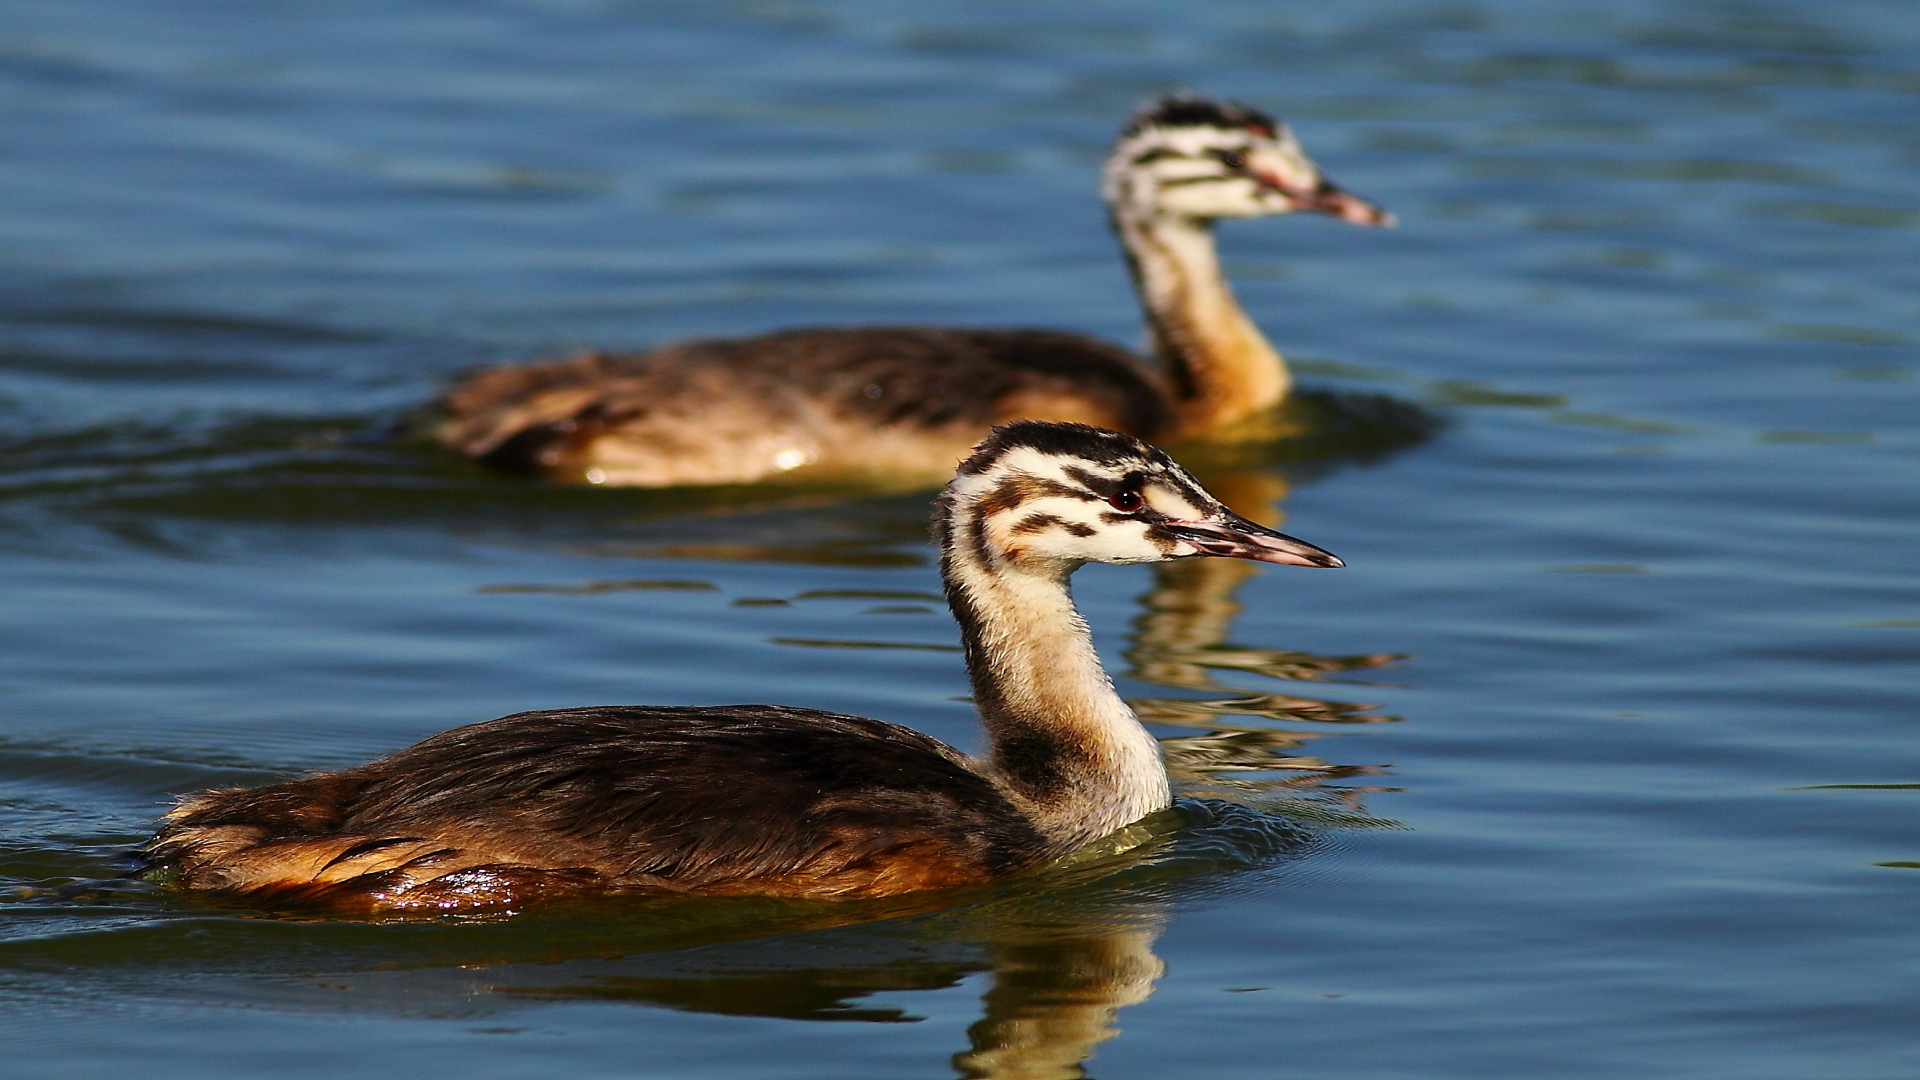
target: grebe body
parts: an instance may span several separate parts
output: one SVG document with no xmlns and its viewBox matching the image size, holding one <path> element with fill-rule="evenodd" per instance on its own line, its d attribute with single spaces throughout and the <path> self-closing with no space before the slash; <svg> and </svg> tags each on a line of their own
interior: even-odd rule
<svg viewBox="0 0 1920 1080">
<path fill-rule="evenodd" d="M 1210 555 L 1307 566 L 1341 566 L 1328 552 L 1235 516 L 1162 453 L 1124 434 L 1074 424 L 1021 421 L 995 430 L 964 463 L 937 503 L 934 531 L 949 605 L 959 623 L 977 709 L 988 736 L 988 753 L 976 759 L 905 727 L 859 717 L 777 706 L 614 706 L 524 713 L 445 732 L 369 765 L 266 786 L 191 795 L 166 816 L 146 851 L 148 864 L 184 889 L 262 905 L 360 911 L 497 906 L 574 893 L 638 891 L 838 898 L 870 897 L 988 882 L 1053 860 L 1169 804 L 1168 777 L 1154 740 L 1114 691 L 1067 589 L 1070 573 L 1085 562 L 1146 563 Z"/>
<path fill-rule="evenodd" d="M 1167 431 L 1176 421 L 1155 376 L 1124 350 L 1079 335 L 1041 330 L 970 330 L 916 327 L 796 328 L 751 338 L 693 341 L 638 355 L 586 354 L 565 362 L 486 371 L 452 391 L 443 403 L 445 416 L 468 418 L 458 444 L 491 467 L 586 483 L 650 487 L 757 482 L 784 475 L 938 485 L 994 425 L 1029 416 L 1133 432 Z M 485 438 L 467 440 L 477 421 L 484 421 Z"/>
<path fill-rule="evenodd" d="M 870 327 L 789 330 L 756 337 L 691 341 L 632 356 L 588 353 L 569 360 L 484 371 L 455 386 L 436 404 L 429 427 L 437 441 L 489 465 L 565 482 L 639 486 L 750 483 L 786 476 L 891 478 L 912 484 L 941 482 L 992 426 L 1019 418 L 1088 423 L 1151 439 L 1232 438 L 1238 423 L 1279 403 L 1292 385 L 1285 364 L 1234 298 L 1219 265 L 1211 230 L 1218 219 L 1317 211 L 1359 224 L 1390 225 L 1391 215 L 1328 182 L 1284 126 L 1250 108 L 1185 96 L 1169 98 L 1133 117 L 1109 155 L 1101 188 L 1144 306 L 1158 368 L 1117 345 L 1053 330 Z"/>
</svg>

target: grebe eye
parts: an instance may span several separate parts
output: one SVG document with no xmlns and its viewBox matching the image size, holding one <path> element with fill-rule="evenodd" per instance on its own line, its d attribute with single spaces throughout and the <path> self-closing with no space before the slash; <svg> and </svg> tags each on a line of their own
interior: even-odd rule
<svg viewBox="0 0 1920 1080">
<path fill-rule="evenodd" d="M 1139 510 L 1143 504 L 1143 500 L 1140 494 L 1134 491 L 1123 491 L 1114 495 L 1108 500 L 1110 505 L 1117 510 L 1125 513 L 1129 513 Z"/>
</svg>

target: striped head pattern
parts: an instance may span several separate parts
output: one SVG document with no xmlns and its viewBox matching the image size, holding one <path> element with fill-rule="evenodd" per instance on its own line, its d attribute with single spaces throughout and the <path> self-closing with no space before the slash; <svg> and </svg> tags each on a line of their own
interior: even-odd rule
<svg viewBox="0 0 1920 1080">
<path fill-rule="evenodd" d="M 1114 213 L 1134 220 L 1171 217 L 1205 222 L 1224 217 L 1258 217 L 1306 210 L 1330 214 L 1356 224 L 1387 226 L 1395 223 L 1391 213 L 1328 182 L 1287 127 L 1253 108 L 1190 95 L 1173 95 L 1135 114 L 1110 152 L 1103 177 L 1103 196 Z"/>
<path fill-rule="evenodd" d="M 948 560 L 990 572 L 1021 571 L 1063 576 L 1087 561 L 1120 564 L 1148 563 L 1202 556 L 1218 556 L 1311 567 L 1337 567 L 1344 564 L 1327 551 L 1239 517 L 1201 487 L 1189 473 L 1156 448 L 1124 434 L 1078 424 L 1020 421 L 997 428 L 960 467 L 957 477 L 942 494 L 936 516 L 936 538 Z"/>
</svg>

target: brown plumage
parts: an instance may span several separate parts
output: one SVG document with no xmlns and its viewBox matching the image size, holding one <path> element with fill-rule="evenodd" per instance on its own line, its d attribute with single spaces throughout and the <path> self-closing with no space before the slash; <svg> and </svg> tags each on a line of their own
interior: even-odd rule
<svg viewBox="0 0 1920 1080">
<path fill-rule="evenodd" d="M 1144 306 L 1159 368 L 1117 345 L 1055 330 L 882 327 L 795 329 L 749 338 L 689 341 L 639 355 L 584 354 L 573 359 L 483 372 L 456 385 L 439 400 L 426 426 L 439 442 L 488 465 L 565 482 L 641 486 L 750 483 L 783 476 L 844 478 L 912 485 L 939 483 L 993 425 L 1020 418 L 1088 423 L 1150 439 L 1259 437 L 1242 422 L 1281 401 L 1291 384 L 1284 362 L 1240 308 L 1222 276 L 1210 233 L 1215 220 L 1315 210 L 1361 224 L 1389 224 L 1390 215 L 1327 182 L 1285 128 L 1254 109 L 1177 96 L 1135 116 L 1110 154 L 1102 188 Z"/>
<path fill-rule="evenodd" d="M 1084 561 L 1133 563 L 1212 555 L 1315 566 L 1339 566 L 1330 554 L 1232 515 L 1165 455 L 1123 434 L 1078 425 L 1022 422 L 997 430 L 963 466 L 935 511 L 943 574 L 991 750 L 979 760 L 894 723 L 766 704 L 716 707 L 613 706 L 524 713 L 449 731 L 364 766 L 256 788 L 193 794 L 167 815 L 145 852 L 150 868 L 185 890 L 270 907 L 353 912 L 490 907 L 589 892 L 748 894 L 838 899 L 887 895 L 984 883 L 1053 860 L 1168 804 L 1167 776 L 1153 741 L 1112 689 L 1067 591 L 1067 576 Z"/>
<path fill-rule="evenodd" d="M 375 910 L 498 905 L 520 896 L 630 890 L 840 897 L 881 895 L 981 882 L 1021 869 L 1044 845 L 996 789 L 943 743 L 899 726 L 852 716 L 770 706 L 691 708 L 629 706 L 524 713 L 445 732 L 369 765 L 264 787 L 193 795 L 168 815 L 149 850 L 150 860 L 174 867 L 181 888 L 237 896 L 269 906 Z"/>
</svg>

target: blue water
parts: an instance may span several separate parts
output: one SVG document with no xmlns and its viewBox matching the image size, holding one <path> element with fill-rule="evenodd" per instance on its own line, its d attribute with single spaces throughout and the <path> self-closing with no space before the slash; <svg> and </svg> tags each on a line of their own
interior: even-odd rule
<svg viewBox="0 0 1920 1080">
<path fill-rule="evenodd" d="M 854 1 L 241 3 L 17 0 L 0 11 L 0 1026 L 0 1071 L 19 1076 L 924 1077 L 1331 1077 L 1887 1078 L 1920 1068 L 1919 546 L 1920 9 L 1910 4 L 1604 2 L 909 5 Z M 1280 504 L 1290 530 L 1345 557 L 1345 572 L 1087 569 L 1077 588 L 1110 667 L 1164 740 L 1186 801 L 1144 848 L 950 905 L 592 904 L 468 922 L 304 922 L 207 907 L 115 875 L 171 795 L 359 762 L 443 728 L 523 709 L 597 703 L 774 701 L 881 716 L 974 746 L 963 672 L 924 543 L 925 496 L 560 490 L 487 475 L 391 435 L 454 372 L 564 351 L 810 324 L 894 322 L 1062 326 L 1134 343 L 1139 317 L 1093 190 L 1104 144 L 1139 101 L 1180 86 L 1243 99 L 1287 117 L 1331 176 L 1401 216 L 1393 232 L 1309 219 L 1230 223 L 1221 236 L 1230 274 L 1250 311 L 1334 411 L 1380 407 L 1348 435 L 1195 465 L 1243 504 Z"/>
</svg>

